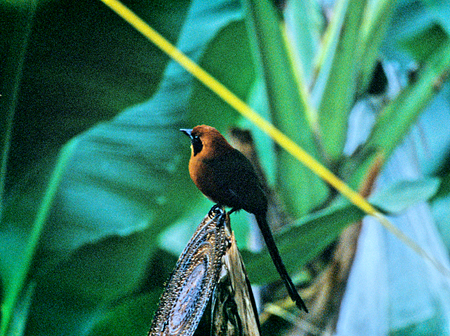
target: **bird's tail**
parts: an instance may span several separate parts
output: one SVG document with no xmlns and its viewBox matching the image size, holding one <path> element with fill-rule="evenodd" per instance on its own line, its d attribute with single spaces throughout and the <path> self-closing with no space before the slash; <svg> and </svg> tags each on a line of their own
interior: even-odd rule
<svg viewBox="0 0 450 336">
<path fill-rule="evenodd" d="M 282 260 L 277 247 L 274 240 L 269 226 L 268 225 L 265 215 L 257 215 L 256 218 L 259 227 L 261 231 L 269 252 L 278 272 L 282 279 L 285 285 L 289 295 L 296 304 L 299 309 L 304 311 L 308 314 L 308 310 L 304 302 L 298 293 L 288 273 Z"/>
</svg>

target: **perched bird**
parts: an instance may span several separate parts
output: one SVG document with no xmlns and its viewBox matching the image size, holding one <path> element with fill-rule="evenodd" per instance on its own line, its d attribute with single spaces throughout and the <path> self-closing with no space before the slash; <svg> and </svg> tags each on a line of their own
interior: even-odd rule
<svg viewBox="0 0 450 336">
<path fill-rule="evenodd" d="M 204 125 L 200 125 L 193 128 L 180 130 L 190 137 L 191 143 L 191 157 L 189 163 L 189 171 L 191 179 L 202 193 L 218 205 L 232 208 L 229 214 L 242 209 L 250 213 L 254 214 L 270 254 L 279 274 L 284 282 L 290 297 L 302 311 L 308 312 L 305 304 L 298 293 L 283 263 L 266 219 L 268 205 L 266 194 L 250 161 L 240 152 L 231 146 L 227 141 L 215 128 Z"/>
</svg>

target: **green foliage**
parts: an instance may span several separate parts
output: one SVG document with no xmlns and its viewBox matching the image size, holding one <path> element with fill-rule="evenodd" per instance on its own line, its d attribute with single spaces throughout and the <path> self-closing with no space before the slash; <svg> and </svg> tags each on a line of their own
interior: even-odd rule
<svg viewBox="0 0 450 336">
<path fill-rule="evenodd" d="M 91 336 L 98 336 L 113 335 L 117 336 L 140 335 L 144 335 L 149 331 L 148 323 L 152 318 L 157 306 L 153 303 L 159 299 L 159 294 L 151 293 L 135 297 L 127 298 L 126 300 L 109 311 L 92 330 L 89 334 Z"/>
<path fill-rule="evenodd" d="M 189 221 L 199 222 L 208 209 L 187 175 L 189 144 L 177 129 L 203 123 L 225 130 L 236 123 L 252 128 L 262 164 L 296 222 L 276 236 L 287 267 L 295 273 L 327 247 L 347 225 L 364 217 L 359 209 L 336 196 L 314 174 L 273 145 L 272 141 L 241 119 L 235 112 L 98 1 L 4 1 L 0 1 L 2 24 L 0 44 L 6 55 L 0 62 L 2 72 L 0 118 L 2 164 L 0 172 L 0 268 L 2 311 L 0 335 L 139 335 L 146 332 L 163 282 L 147 278 L 159 270 L 149 268 L 149 262 L 166 242 L 160 237 Z M 329 168 L 340 174 L 354 189 L 359 189 L 373 163 L 381 157 L 384 163 L 443 84 L 450 67 L 450 26 L 442 14 L 449 9 L 436 3 L 421 5 L 407 1 L 395 7 L 391 1 L 337 1 L 332 22 L 326 27 L 318 4 L 313 1 L 290 1 L 282 14 L 268 1 L 156 1 L 125 1 L 130 8 L 192 58 Z M 343 155 L 349 113 L 355 102 L 365 91 L 382 46 L 384 53 L 401 61 L 415 59 L 419 65 L 416 79 L 386 103 L 368 139 L 356 156 L 349 158 Z M 438 191 L 438 180 L 429 178 L 419 181 L 401 182 L 369 200 L 384 211 L 397 212 L 420 200 L 428 200 Z M 262 284 L 277 279 L 267 253 L 245 254 L 251 280 Z M 443 182 L 436 199 L 448 198 L 448 169 L 440 172 Z M 232 218 L 233 226 L 245 226 L 245 214 Z M 286 34 L 282 26 L 283 15 L 291 27 Z M 247 230 L 240 228 L 241 245 Z M 162 260 L 170 270 L 170 257 Z"/>
<path fill-rule="evenodd" d="M 356 80 L 362 60 L 360 53 L 364 49 L 359 40 L 361 24 L 365 7 L 367 2 L 357 0 L 337 1 L 335 12 L 327 32 L 327 43 L 323 50 L 323 61 L 320 65 L 320 70 L 315 87 L 320 88 L 314 91 L 318 112 L 318 119 L 321 143 L 323 147 L 324 155 L 329 158 L 332 162 L 338 160 L 342 155 L 345 142 L 348 117 L 355 98 Z"/>
</svg>

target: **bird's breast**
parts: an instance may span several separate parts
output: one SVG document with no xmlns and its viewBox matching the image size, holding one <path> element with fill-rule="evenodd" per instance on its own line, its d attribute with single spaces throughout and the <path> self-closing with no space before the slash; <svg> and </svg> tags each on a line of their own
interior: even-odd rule
<svg viewBox="0 0 450 336">
<path fill-rule="evenodd" d="M 206 161 L 202 159 L 193 157 L 189 163 L 189 170 L 190 176 L 194 183 L 201 192 L 211 200 L 216 203 L 220 203 L 216 196 L 217 192 L 217 178 L 214 171 L 213 167 Z"/>
</svg>

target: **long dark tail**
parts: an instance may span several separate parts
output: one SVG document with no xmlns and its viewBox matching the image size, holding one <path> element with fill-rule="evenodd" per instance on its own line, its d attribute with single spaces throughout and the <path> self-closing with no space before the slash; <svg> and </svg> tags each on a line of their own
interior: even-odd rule
<svg viewBox="0 0 450 336">
<path fill-rule="evenodd" d="M 296 304 L 299 309 L 304 311 L 308 314 L 308 310 L 304 302 L 298 293 L 285 267 L 278 250 L 267 222 L 265 215 L 258 216 L 257 214 L 256 218 L 257 222 L 269 251 L 269 252 L 279 274 L 284 282 L 289 295 Z"/>
</svg>

